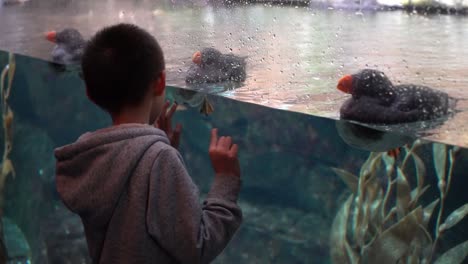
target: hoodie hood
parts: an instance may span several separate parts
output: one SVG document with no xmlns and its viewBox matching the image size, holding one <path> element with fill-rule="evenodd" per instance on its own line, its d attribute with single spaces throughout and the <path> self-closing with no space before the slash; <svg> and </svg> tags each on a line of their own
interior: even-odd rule
<svg viewBox="0 0 468 264">
<path fill-rule="evenodd" d="M 56 149 L 55 156 L 57 160 L 56 167 L 56 181 L 57 189 L 66 206 L 72 211 L 80 215 L 85 219 L 99 225 L 107 224 L 130 176 L 133 172 L 146 151 L 153 145 L 158 142 L 170 144 L 165 132 L 150 125 L 136 124 L 125 124 L 83 134 L 76 142 Z"/>
</svg>

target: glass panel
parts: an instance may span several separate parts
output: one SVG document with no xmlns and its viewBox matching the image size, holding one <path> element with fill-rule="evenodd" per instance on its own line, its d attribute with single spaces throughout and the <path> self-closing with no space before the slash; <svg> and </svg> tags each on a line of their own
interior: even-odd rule
<svg viewBox="0 0 468 264">
<path fill-rule="evenodd" d="M 215 263 L 376 263 L 383 260 L 393 263 L 455 263 L 461 263 L 468 252 L 466 220 L 468 194 L 464 189 L 468 154 L 466 70 L 468 66 L 466 0 L 372 0 L 253 0 L 249 1 L 199 0 L 119 0 L 85 1 L 0 0 L 0 49 L 17 53 L 14 65 L 6 52 L 0 51 L 0 69 L 5 71 L 1 82 L 8 90 L 9 72 L 14 75 L 8 101 L 2 100 L 3 127 L 0 139 L 2 152 L 0 187 L 0 216 L 3 220 L 0 230 L 0 263 L 4 263 L 6 251 L 9 263 L 90 263 L 81 220 L 63 206 L 55 189 L 55 167 L 54 148 L 73 141 L 84 132 L 100 128 L 110 123 L 106 115 L 86 99 L 78 60 L 60 61 L 53 57 L 54 44 L 47 41 L 46 31 L 75 28 L 87 39 L 104 26 L 120 22 L 134 23 L 146 29 L 157 38 L 164 50 L 168 76 L 168 98 L 181 103 L 175 118 L 184 124 L 181 151 L 190 173 L 205 196 L 213 177 L 207 153 L 209 130 L 217 126 L 222 134 L 230 134 L 239 143 L 243 182 L 240 204 L 244 213 L 244 222 L 234 238 Z M 234 76 L 234 81 L 196 84 L 186 82 L 194 65 L 193 55 L 207 47 L 215 48 L 227 56 L 237 55 L 235 62 L 246 62 L 245 75 Z M 356 94 L 350 90 L 364 87 L 387 88 L 371 95 L 364 94 L 367 104 L 354 104 L 364 115 L 345 110 Z M 385 74 L 387 80 L 378 72 L 363 74 L 362 69 L 378 70 Z M 428 87 L 445 93 L 420 93 Z M 411 115 L 414 105 L 420 113 Z M 207 104 L 215 110 L 207 114 Z M 434 117 L 421 121 L 422 116 Z M 441 255 L 451 249 L 452 254 Z"/>
<path fill-rule="evenodd" d="M 349 256 L 360 257 L 372 263 L 383 258 L 410 258 L 429 259 L 433 245 L 437 242 L 434 259 L 467 239 L 465 208 L 453 215 L 450 214 L 468 202 L 465 181 L 468 149 L 429 142 L 406 135 L 379 131 L 356 124 L 261 106 L 214 95 L 193 92 L 169 86 L 167 97 L 182 103 L 175 117 L 184 124 L 181 151 L 189 171 L 205 195 L 213 178 L 207 153 L 210 127 L 218 127 L 221 134 L 232 134 L 239 144 L 243 183 L 240 201 L 244 214 L 244 222 L 234 238 L 215 263 L 350 263 Z M 55 190 L 53 148 L 76 138 L 80 134 L 109 124 L 109 120 L 95 107 L 86 100 L 83 84 L 77 72 L 59 72 L 46 61 L 16 55 L 16 70 L 9 103 L 14 114 L 11 138 L 2 136 L 0 142 L 13 144 L 9 158 L 16 174 L 2 173 L 0 195 L 2 203 L 4 243 L 11 263 L 90 263 L 80 219 L 64 207 Z M 443 211 L 436 205 L 431 212 L 431 203 L 442 197 L 438 186 L 443 188 Z M 214 112 L 207 116 L 199 112 L 207 101 L 213 106 Z M 8 53 L 0 52 L 0 65 L 8 64 Z M 445 231 L 437 234 L 436 226 Z M 449 259 L 448 263 L 462 263 Z"/>
</svg>

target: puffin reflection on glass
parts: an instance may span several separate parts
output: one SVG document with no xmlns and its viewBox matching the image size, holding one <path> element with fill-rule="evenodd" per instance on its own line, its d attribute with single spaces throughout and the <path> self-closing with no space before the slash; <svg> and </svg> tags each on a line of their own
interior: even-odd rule
<svg viewBox="0 0 468 264">
<path fill-rule="evenodd" d="M 438 125 L 454 112 L 456 100 L 446 93 L 425 86 L 409 84 L 394 85 L 383 72 L 371 69 L 364 69 L 354 74 L 345 76 L 340 79 L 337 85 L 338 90 L 351 95 L 351 98 L 344 102 L 340 109 L 340 119 L 345 120 L 337 122 L 337 128 L 340 135 L 347 143 L 353 146 L 370 151 L 387 151 L 393 156 L 397 156 L 399 147 L 403 146 L 412 141 L 411 137 L 400 134 L 377 130 L 364 126 L 352 123 L 353 121 L 373 126 L 392 126 L 398 132 L 402 132 L 405 126 L 419 129 L 421 123 L 433 123 L 428 126 Z"/>
<path fill-rule="evenodd" d="M 373 152 L 387 152 L 388 155 L 395 158 L 399 155 L 401 147 L 414 142 L 416 138 L 406 135 L 394 132 L 388 132 L 379 130 L 343 120 L 337 120 L 335 124 L 339 135 L 348 145 L 363 150 Z"/>
</svg>

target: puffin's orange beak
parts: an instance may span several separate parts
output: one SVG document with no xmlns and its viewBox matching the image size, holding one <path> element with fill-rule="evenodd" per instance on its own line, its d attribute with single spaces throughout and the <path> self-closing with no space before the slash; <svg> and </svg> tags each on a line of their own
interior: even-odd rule
<svg viewBox="0 0 468 264">
<path fill-rule="evenodd" d="M 56 31 L 49 31 L 51 32 L 47 32 L 46 35 L 46 39 L 54 43 L 56 43 Z"/>
<path fill-rule="evenodd" d="M 337 89 L 345 93 L 351 94 L 352 92 L 352 88 L 353 78 L 351 75 L 347 75 L 343 77 L 339 80 L 337 87 Z"/>
<path fill-rule="evenodd" d="M 193 63 L 200 65 L 202 61 L 202 55 L 200 51 L 198 51 L 193 54 L 192 59 Z"/>
</svg>

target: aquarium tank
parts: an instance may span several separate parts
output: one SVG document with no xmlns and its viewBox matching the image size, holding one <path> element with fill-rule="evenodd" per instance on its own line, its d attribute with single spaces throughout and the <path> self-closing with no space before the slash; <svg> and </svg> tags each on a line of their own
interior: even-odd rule
<svg viewBox="0 0 468 264">
<path fill-rule="evenodd" d="M 0 0 L 0 103 L 3 120 L 0 135 L 1 164 L 0 181 L 0 263 L 91 263 L 81 220 L 63 205 L 56 190 L 54 148 L 74 141 L 83 133 L 111 125 L 110 117 L 87 100 L 80 65 L 80 51 L 90 37 L 102 27 L 121 22 L 137 24 L 156 37 L 166 54 L 167 98 L 179 104 L 174 118 L 184 126 L 179 150 L 194 181 L 199 186 L 202 198 L 208 192 L 213 176 L 207 149 L 211 128 L 218 128 L 220 134 L 230 134 L 238 145 L 242 176 L 242 186 L 239 201 L 244 217 L 242 225 L 215 263 L 316 263 L 320 264 L 415 263 L 459 264 L 468 262 L 468 169 L 468 51 L 467 2 L 461 0 L 103 0 Z M 73 45 L 78 49 L 60 49 L 58 33 L 71 28 L 83 37 Z M 205 67 L 214 70 L 205 74 L 196 66 L 204 62 L 210 47 L 220 53 L 223 59 Z"/>
</svg>

